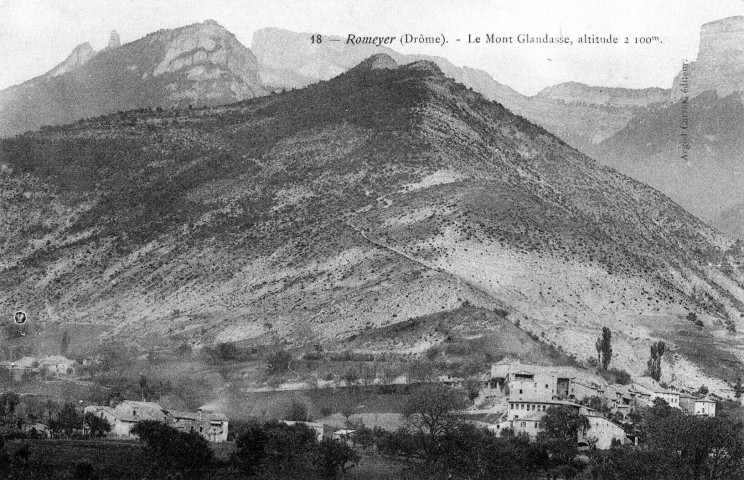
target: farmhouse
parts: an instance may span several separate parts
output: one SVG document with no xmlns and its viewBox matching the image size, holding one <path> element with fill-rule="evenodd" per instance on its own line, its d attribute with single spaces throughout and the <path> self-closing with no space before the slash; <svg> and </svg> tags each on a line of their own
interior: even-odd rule
<svg viewBox="0 0 744 480">
<path fill-rule="evenodd" d="M 84 413 L 91 413 L 108 421 L 112 428 L 109 434 L 121 438 L 132 438 L 136 437 L 130 432 L 138 421 L 150 420 L 163 422 L 167 421 L 165 412 L 157 403 L 151 402 L 142 402 L 125 400 L 114 407 L 100 406 L 89 406 L 84 409 Z"/>
<path fill-rule="evenodd" d="M 534 399 L 530 400 L 515 400 L 508 400 L 508 409 L 499 423 L 487 427 L 498 435 L 505 429 L 510 429 L 517 433 L 526 433 L 531 439 L 535 439 L 538 434 L 544 430 L 544 418 L 549 407 L 568 407 L 572 409 L 578 414 L 587 418 L 590 426 L 587 430 L 579 433 L 577 440 L 580 445 L 589 445 L 593 444 L 599 449 L 610 449 L 613 440 L 623 443 L 627 442 L 626 434 L 620 426 L 604 417 L 597 411 L 570 401 Z"/>
<path fill-rule="evenodd" d="M 109 435 L 121 438 L 135 438 L 131 431 L 135 424 L 140 421 L 149 420 L 158 421 L 184 432 L 195 432 L 212 442 L 227 442 L 228 426 L 228 418 L 220 413 L 205 412 L 200 410 L 195 413 L 166 410 L 156 403 L 152 402 L 127 401 L 120 402 L 116 407 L 100 406 L 89 406 L 85 408 L 85 413 L 91 413 L 107 420 L 113 426 Z"/>
<path fill-rule="evenodd" d="M 56 355 L 54 356 L 50 356 L 39 359 L 38 363 L 41 371 L 48 375 L 58 377 L 74 376 L 77 372 L 78 362 L 60 355 Z"/>
<path fill-rule="evenodd" d="M 220 413 L 205 412 L 199 409 L 196 413 L 166 410 L 166 424 L 184 432 L 196 432 L 211 442 L 223 442 L 227 441 L 228 427 L 228 418 L 224 415 Z"/>
<path fill-rule="evenodd" d="M 531 398 L 561 399 L 576 398 L 573 386 L 578 374 L 577 369 L 570 367 L 524 365 L 518 362 L 505 362 L 492 365 L 487 395 L 491 396 L 512 398 L 516 397 Z"/>
<path fill-rule="evenodd" d="M 15 381 L 21 381 L 24 376 L 33 375 L 37 375 L 40 371 L 38 361 L 35 357 L 24 357 L 15 361 L 6 361 L 0 362 L 0 368 L 7 370 Z"/>
</svg>

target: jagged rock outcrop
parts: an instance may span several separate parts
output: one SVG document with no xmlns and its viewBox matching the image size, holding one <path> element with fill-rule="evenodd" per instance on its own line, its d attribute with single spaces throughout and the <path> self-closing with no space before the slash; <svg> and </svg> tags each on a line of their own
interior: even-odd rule
<svg viewBox="0 0 744 480">
<path fill-rule="evenodd" d="M 114 30 L 112 30 L 110 36 L 108 44 L 108 48 L 112 50 L 120 47 L 121 46 L 120 37 L 118 33 Z"/>
<path fill-rule="evenodd" d="M 112 32 L 108 47 L 96 54 L 87 43 L 79 46 L 67 60 L 47 74 L 15 87 L 0 92 L 0 136 L 6 136 L 47 125 L 63 124 L 108 113 L 148 107 L 177 107 L 224 104 L 251 98 L 266 93 L 259 78 L 256 57 L 228 31 L 212 20 L 172 30 L 162 30 L 130 43 L 121 46 L 118 34 Z"/>
<path fill-rule="evenodd" d="M 55 77 L 75 70 L 83 66 L 94 57 L 96 53 L 88 42 L 85 42 L 75 47 L 69 56 L 61 63 L 44 75 L 46 77 Z"/>
<path fill-rule="evenodd" d="M 692 97 L 709 90 L 715 91 L 719 97 L 723 98 L 734 92 L 744 92 L 744 16 L 735 16 L 703 24 L 701 29 L 699 50 L 696 61 L 687 64 L 687 73 L 682 69 L 675 79 L 671 98 L 676 101 L 686 94 Z M 684 92 L 681 83 L 684 77 L 687 77 L 687 92 Z"/>
</svg>

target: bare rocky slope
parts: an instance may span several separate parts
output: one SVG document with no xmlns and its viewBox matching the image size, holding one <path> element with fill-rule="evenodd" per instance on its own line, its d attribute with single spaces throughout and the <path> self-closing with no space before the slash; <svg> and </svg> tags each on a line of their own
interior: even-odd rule
<svg viewBox="0 0 744 480">
<path fill-rule="evenodd" d="M 0 310 L 26 309 L 37 323 L 84 322 L 108 326 L 111 335 L 136 341 L 154 336 L 176 337 L 198 343 L 280 336 L 290 342 L 334 342 L 409 320 L 464 307 L 497 310 L 522 329 L 585 360 L 595 355 L 594 342 L 604 325 L 614 330 L 614 365 L 640 375 L 644 370 L 650 342 L 662 338 L 673 347 L 665 362 L 664 378 L 678 385 L 708 384 L 714 391 L 725 392 L 739 364 L 744 293 L 741 246 L 720 235 L 655 190 L 595 162 L 541 128 L 450 79 L 431 61 L 397 67 L 392 58 L 376 57 L 337 77 L 302 89 L 219 107 L 161 112 L 133 111 L 23 135 L 0 142 L 0 210 Z M 699 327 L 684 317 L 694 311 L 704 324 Z"/>
<path fill-rule="evenodd" d="M 19 85 L 0 91 L 0 136 L 6 136 L 49 125 L 70 123 L 79 119 L 125 110 L 148 107 L 176 107 L 223 104 L 254 97 L 265 93 L 259 79 L 257 62 L 253 54 L 230 33 L 213 20 L 172 30 L 161 30 L 136 41 L 121 46 L 117 34 L 113 31 L 108 47 L 96 53 L 88 43 L 77 46 L 67 59 L 48 73 Z"/>
</svg>

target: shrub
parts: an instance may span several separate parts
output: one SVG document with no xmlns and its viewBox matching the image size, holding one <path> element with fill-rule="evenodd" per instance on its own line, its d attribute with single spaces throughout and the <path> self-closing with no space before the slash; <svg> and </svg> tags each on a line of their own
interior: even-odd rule
<svg viewBox="0 0 744 480">
<path fill-rule="evenodd" d="M 203 472 L 211 467 L 214 457 L 206 439 L 194 432 L 187 433 L 181 432 L 160 422 L 148 420 L 137 423 L 132 429 L 132 433 L 138 436 L 146 444 L 146 452 L 150 458 L 150 467 L 156 474 L 169 473 L 181 473 L 187 475 L 191 478 L 200 476 Z"/>
<path fill-rule="evenodd" d="M 283 350 L 278 350 L 268 356 L 267 361 L 267 369 L 270 374 L 282 374 L 287 372 L 289 368 L 290 363 L 292 359 L 291 355 L 287 352 Z"/>
</svg>

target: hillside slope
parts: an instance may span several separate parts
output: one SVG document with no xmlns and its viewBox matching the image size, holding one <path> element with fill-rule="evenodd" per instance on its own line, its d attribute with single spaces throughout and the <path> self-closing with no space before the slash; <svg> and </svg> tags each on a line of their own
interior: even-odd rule
<svg viewBox="0 0 744 480">
<path fill-rule="evenodd" d="M 595 356 L 594 341 L 603 325 L 612 327 L 616 365 L 641 374 L 652 339 L 663 338 L 674 347 L 665 372 L 680 383 L 705 383 L 722 392 L 726 384 L 706 379 L 706 375 L 732 376 L 719 359 L 738 364 L 744 295 L 740 246 L 719 235 L 658 192 L 593 161 L 533 124 L 447 78 L 433 62 L 420 62 L 398 67 L 390 57 L 376 57 L 329 81 L 228 106 L 157 113 L 134 111 L 27 134 L 0 142 L 2 197 L 1 233 L 0 306 L 5 312 L 23 306 L 37 322 L 76 321 L 112 325 L 114 335 L 135 340 L 153 334 L 189 338 L 194 342 L 233 341 L 273 334 L 292 342 L 327 342 L 468 304 L 507 311 L 510 321 L 584 359 Z M 697 313 L 705 325 L 701 329 L 683 318 L 689 312 Z M 697 357 L 702 344 L 709 357 Z"/>
</svg>

